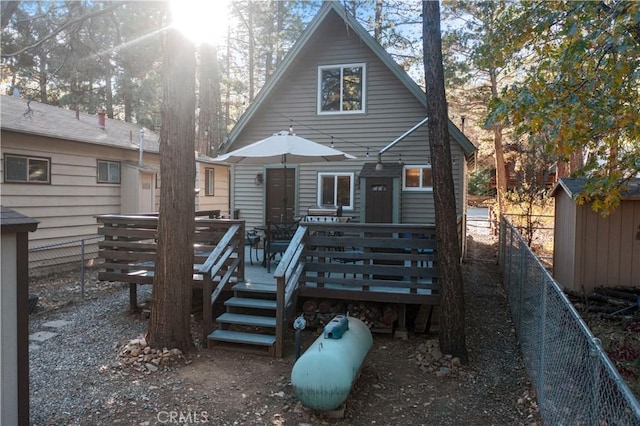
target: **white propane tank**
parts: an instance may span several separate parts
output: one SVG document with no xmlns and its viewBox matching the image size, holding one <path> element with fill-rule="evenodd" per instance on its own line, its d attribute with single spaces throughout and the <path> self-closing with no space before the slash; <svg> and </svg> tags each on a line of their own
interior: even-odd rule
<svg viewBox="0 0 640 426">
<path fill-rule="evenodd" d="M 334 328 L 318 337 L 302 356 L 298 359 L 293 368 L 291 376 L 291 381 L 296 397 L 306 406 L 313 409 L 323 411 L 333 410 L 341 406 L 347 398 L 354 383 L 364 360 L 373 343 L 373 338 L 369 329 L 361 320 L 351 317 L 342 317 L 348 319 L 348 325 L 345 331 L 341 333 L 336 333 Z M 343 321 L 337 316 L 328 326 L 336 321 Z"/>
</svg>

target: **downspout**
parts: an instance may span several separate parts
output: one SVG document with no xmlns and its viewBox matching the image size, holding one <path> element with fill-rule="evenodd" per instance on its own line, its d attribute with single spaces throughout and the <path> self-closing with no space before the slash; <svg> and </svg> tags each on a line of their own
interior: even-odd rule
<svg viewBox="0 0 640 426">
<path fill-rule="evenodd" d="M 381 157 L 384 153 L 393 147 L 402 140 L 410 135 L 418 129 L 428 121 L 428 117 L 427 117 L 421 121 L 403 134 L 390 143 L 379 151 L 377 155 L 378 157 L 378 163 L 376 166 L 376 170 L 381 170 L 383 167 L 378 168 L 378 165 L 382 166 Z"/>
<path fill-rule="evenodd" d="M 143 164 L 143 151 L 144 133 L 144 129 L 139 130 L 139 158 L 138 165 L 140 168 Z"/>
</svg>

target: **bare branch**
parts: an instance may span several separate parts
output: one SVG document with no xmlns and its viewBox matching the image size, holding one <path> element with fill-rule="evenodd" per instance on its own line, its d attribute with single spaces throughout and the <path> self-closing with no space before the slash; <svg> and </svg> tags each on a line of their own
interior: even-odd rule
<svg viewBox="0 0 640 426">
<path fill-rule="evenodd" d="M 17 56 L 27 51 L 38 47 L 47 41 L 53 38 L 61 32 L 75 25 L 83 22 L 88 19 L 110 12 L 128 3 L 117 3 L 99 11 L 93 12 L 68 21 L 60 26 L 50 34 L 40 39 L 36 42 L 15 52 L 9 53 L 2 53 L 2 58 L 7 58 Z M 4 8 L 4 1 L 3 4 L 3 10 Z"/>
</svg>

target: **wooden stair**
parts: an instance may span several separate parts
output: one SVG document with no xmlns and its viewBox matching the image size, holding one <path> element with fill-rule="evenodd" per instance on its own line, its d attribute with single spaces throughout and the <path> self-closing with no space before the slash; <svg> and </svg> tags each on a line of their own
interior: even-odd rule
<svg viewBox="0 0 640 426">
<path fill-rule="evenodd" d="M 223 303 L 227 311 L 215 319 L 216 329 L 207 336 L 209 347 L 223 347 L 239 351 L 273 356 L 276 342 L 275 330 L 276 326 L 276 284 L 264 284 L 241 282 L 232 287 L 234 295 Z"/>
</svg>

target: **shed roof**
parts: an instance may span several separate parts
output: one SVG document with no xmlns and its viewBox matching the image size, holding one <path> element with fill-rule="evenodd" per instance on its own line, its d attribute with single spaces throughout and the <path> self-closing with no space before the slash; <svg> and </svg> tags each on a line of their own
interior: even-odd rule
<svg viewBox="0 0 640 426">
<path fill-rule="evenodd" d="M 373 52 L 407 88 L 426 109 L 427 107 L 426 94 L 379 43 L 368 33 L 366 29 L 355 20 L 338 1 L 325 1 L 319 11 L 287 54 L 272 76 L 265 84 L 251 104 L 240 118 L 228 137 L 228 142 L 224 148 L 225 152 L 229 150 L 239 135 L 271 93 L 290 70 L 299 54 L 304 51 L 308 43 L 313 40 L 323 21 L 332 13 L 337 14 L 345 23 Z M 466 155 L 474 153 L 477 149 L 475 145 L 448 119 L 448 126 L 450 135 L 462 148 Z"/>
<path fill-rule="evenodd" d="M 372 177 L 393 178 L 402 177 L 403 164 L 396 162 L 382 162 L 382 170 L 376 170 L 377 162 L 370 162 L 364 164 L 358 177 Z"/>
<path fill-rule="evenodd" d="M 0 227 L 3 232 L 31 232 L 36 230 L 39 221 L 31 218 L 4 206 L 0 206 Z"/>
<path fill-rule="evenodd" d="M 0 99 L 1 106 L 0 127 L 4 130 L 99 145 L 110 146 L 130 150 L 138 150 L 139 132 L 144 128 L 144 151 L 159 153 L 159 135 L 152 131 L 139 125 L 105 117 L 105 129 L 101 129 L 98 125 L 98 116 L 80 112 L 76 120 L 76 112 L 72 110 L 15 97 L 3 95 Z"/>
<path fill-rule="evenodd" d="M 569 178 L 565 177 L 558 180 L 558 181 L 551 191 L 551 196 L 556 196 L 560 189 L 564 190 L 574 201 L 578 195 L 582 192 L 589 178 Z M 640 199 L 640 178 L 634 178 L 629 181 L 629 184 L 627 189 L 621 192 L 622 199 Z"/>
</svg>

